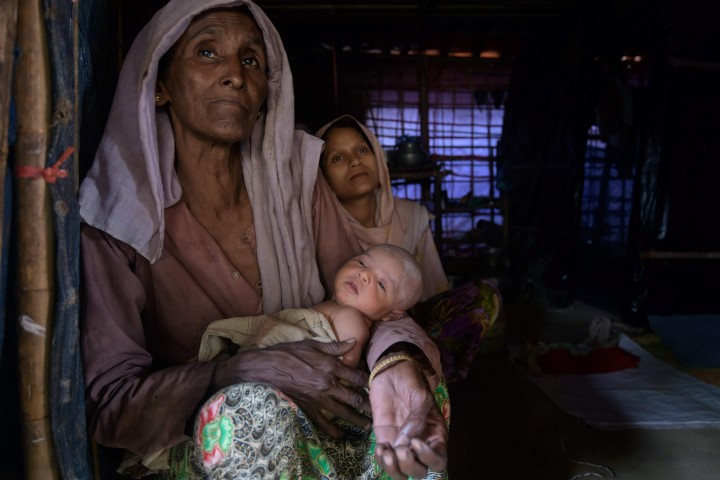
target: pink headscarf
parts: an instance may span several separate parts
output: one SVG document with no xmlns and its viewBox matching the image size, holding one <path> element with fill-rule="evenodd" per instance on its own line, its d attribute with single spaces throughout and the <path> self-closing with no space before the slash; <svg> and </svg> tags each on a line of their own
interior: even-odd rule
<svg viewBox="0 0 720 480">
<path fill-rule="evenodd" d="M 416 256 L 422 268 L 424 288 L 423 300 L 448 289 L 449 285 L 438 255 L 429 227 L 431 216 L 425 207 L 416 202 L 393 197 L 389 171 L 383 149 L 375 135 L 352 116 L 344 115 L 330 122 L 317 131 L 316 136 L 321 138 L 334 123 L 344 118 L 354 121 L 370 141 L 376 159 L 380 185 L 376 192 L 375 227 L 365 227 L 343 208 L 345 227 L 351 229 L 362 250 L 379 243 L 388 243 L 400 246 Z"/>
</svg>

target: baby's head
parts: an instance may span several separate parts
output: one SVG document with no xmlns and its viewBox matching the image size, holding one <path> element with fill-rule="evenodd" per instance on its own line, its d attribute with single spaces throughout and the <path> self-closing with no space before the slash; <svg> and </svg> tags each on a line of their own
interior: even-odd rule
<svg viewBox="0 0 720 480">
<path fill-rule="evenodd" d="M 422 273 L 416 260 L 409 252 L 397 246 L 388 244 L 379 244 L 371 247 L 347 262 L 336 274 L 334 298 L 339 304 L 355 308 L 372 320 L 391 320 L 403 317 L 407 310 L 420 300 L 422 292 Z"/>
</svg>

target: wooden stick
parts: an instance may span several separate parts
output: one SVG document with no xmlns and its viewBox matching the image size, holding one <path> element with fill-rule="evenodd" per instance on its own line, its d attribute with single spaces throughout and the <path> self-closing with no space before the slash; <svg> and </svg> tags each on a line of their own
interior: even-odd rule
<svg viewBox="0 0 720 480">
<path fill-rule="evenodd" d="M 703 252 L 699 251 L 695 252 L 687 251 L 688 252 L 680 251 L 644 251 L 640 253 L 640 257 L 644 259 L 700 259 L 704 260 L 713 259 L 720 259 L 720 252 L 706 251 Z"/>
<path fill-rule="evenodd" d="M 2 229 L 5 205 L 4 203 L 5 193 L 4 189 L 8 150 L 9 111 L 11 92 L 11 83 L 13 67 L 13 51 L 15 46 L 17 14 L 17 0 L 0 0 L 0 257 L 3 251 L 3 240 Z"/>
<path fill-rule="evenodd" d="M 53 202 L 53 216 L 56 240 L 55 274 L 55 311 L 53 319 L 49 399 L 51 425 L 59 474 L 64 479 L 93 479 L 90 467 L 85 412 L 84 386 L 79 347 L 79 263 L 80 219 L 76 197 L 78 180 L 77 162 L 66 161 L 61 168 L 68 174 L 49 186 Z M 70 145 L 78 151 L 79 79 L 79 2 L 63 0 L 44 0 L 52 85 L 52 117 L 47 164 L 53 164 L 66 156 Z M 101 17 L 93 15 L 94 21 L 100 21 Z"/>
<path fill-rule="evenodd" d="M 43 178 L 19 178 L 17 182 L 16 218 L 19 264 L 17 281 L 18 301 L 18 347 L 20 378 L 20 402 L 22 414 L 25 479 L 35 480 L 59 478 L 53 445 L 49 414 L 49 381 L 54 295 L 54 239 L 51 224 L 49 188 Z M 50 110 L 49 62 L 42 6 L 40 0 L 24 0 L 18 4 L 17 42 L 19 54 L 15 71 L 15 96 L 17 103 L 18 131 L 15 154 L 16 165 L 44 168 L 46 164 Z"/>
</svg>

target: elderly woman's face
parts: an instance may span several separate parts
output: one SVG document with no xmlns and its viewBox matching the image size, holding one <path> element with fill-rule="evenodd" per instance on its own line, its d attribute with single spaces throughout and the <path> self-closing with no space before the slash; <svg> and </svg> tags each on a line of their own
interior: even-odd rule
<svg viewBox="0 0 720 480">
<path fill-rule="evenodd" d="M 262 34 L 253 18 L 243 11 L 226 9 L 211 11 L 195 18 L 173 48 L 171 60 L 164 78 L 157 81 L 161 101 L 167 105 L 176 137 L 180 135 L 187 135 L 205 141 L 234 143 L 248 138 L 266 98 L 268 90 L 266 71 L 267 65 L 266 52 Z"/>
</svg>

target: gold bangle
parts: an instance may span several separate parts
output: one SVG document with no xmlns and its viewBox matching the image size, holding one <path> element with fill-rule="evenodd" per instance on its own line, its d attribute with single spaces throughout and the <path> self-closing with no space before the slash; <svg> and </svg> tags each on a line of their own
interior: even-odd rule
<svg viewBox="0 0 720 480">
<path fill-rule="evenodd" d="M 368 387 L 369 388 L 375 377 L 390 366 L 396 363 L 403 361 L 413 361 L 413 358 L 408 354 L 395 354 L 387 357 L 377 363 L 373 368 L 369 376 Z"/>
</svg>

